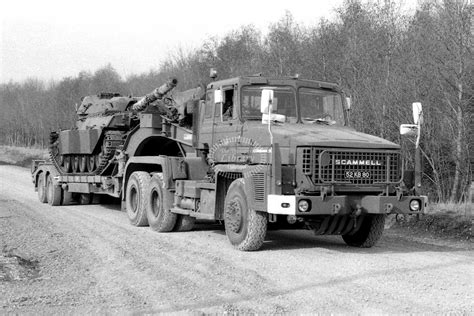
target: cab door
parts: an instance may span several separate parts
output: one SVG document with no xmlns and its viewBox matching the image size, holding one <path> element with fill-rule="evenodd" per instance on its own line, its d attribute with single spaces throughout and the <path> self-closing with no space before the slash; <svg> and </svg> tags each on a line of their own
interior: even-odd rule
<svg viewBox="0 0 474 316">
<path fill-rule="evenodd" d="M 216 106 L 214 100 L 214 89 L 209 89 L 206 94 L 206 99 L 204 103 L 204 109 L 201 108 L 202 112 L 200 114 L 200 124 L 198 132 L 199 134 L 199 147 L 208 149 L 212 147 L 213 142 L 214 126 L 215 126 L 214 121 L 214 115 Z"/>
<path fill-rule="evenodd" d="M 214 112 L 214 132 L 213 143 L 216 143 L 227 138 L 235 137 L 240 135 L 241 124 L 237 114 L 236 109 L 239 103 L 238 92 L 238 84 L 229 85 L 220 87 L 222 95 L 222 102 L 215 103 Z"/>
</svg>

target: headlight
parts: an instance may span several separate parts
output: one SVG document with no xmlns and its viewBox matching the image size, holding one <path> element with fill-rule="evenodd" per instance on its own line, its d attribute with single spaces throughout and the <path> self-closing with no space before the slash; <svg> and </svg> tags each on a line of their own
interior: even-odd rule
<svg viewBox="0 0 474 316">
<path fill-rule="evenodd" d="M 419 211 L 420 209 L 420 201 L 415 199 L 410 201 L 409 207 L 411 211 Z"/>
<path fill-rule="evenodd" d="M 310 202 L 307 200 L 300 200 L 298 203 L 298 207 L 299 211 L 304 212 L 306 212 L 310 210 L 311 208 Z"/>
</svg>

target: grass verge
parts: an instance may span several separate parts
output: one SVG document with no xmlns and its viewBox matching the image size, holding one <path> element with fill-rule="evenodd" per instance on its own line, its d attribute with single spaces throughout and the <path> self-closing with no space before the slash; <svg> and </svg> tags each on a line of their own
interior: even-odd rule
<svg viewBox="0 0 474 316">
<path fill-rule="evenodd" d="M 38 159 L 42 159 L 47 160 L 49 157 L 47 149 L 37 148 L 30 148 L 1 145 L 0 148 L 0 164 L 7 164 L 20 166 L 25 167 L 30 167 L 32 160 Z"/>
<path fill-rule="evenodd" d="M 414 231 L 419 231 L 427 233 L 437 237 L 445 237 L 464 240 L 472 241 L 473 239 L 474 207 L 472 203 L 464 203 L 460 204 L 448 203 L 449 204 L 441 203 L 437 204 L 430 204 L 425 214 L 418 216 L 400 216 L 393 227 L 404 227 L 409 228 Z"/>
</svg>

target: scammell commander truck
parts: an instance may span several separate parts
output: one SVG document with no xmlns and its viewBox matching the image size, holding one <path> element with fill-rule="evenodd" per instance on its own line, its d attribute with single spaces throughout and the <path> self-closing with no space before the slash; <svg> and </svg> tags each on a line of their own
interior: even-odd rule
<svg viewBox="0 0 474 316">
<path fill-rule="evenodd" d="M 149 226 L 157 232 L 190 231 L 197 220 L 223 221 L 228 239 L 236 249 L 247 251 L 258 250 L 263 246 L 268 227 L 313 230 L 316 235 L 341 235 L 347 245 L 358 247 L 371 247 L 381 238 L 387 214 L 421 214 L 427 206 L 427 197 L 419 195 L 419 177 L 406 177 L 400 146 L 384 139 L 358 132 L 349 126 L 350 101 L 336 84 L 293 77 L 276 78 L 257 75 L 217 80 L 213 74 L 211 83 L 187 91 L 173 92 L 178 80 L 172 79 L 144 97 L 122 96 L 113 92 L 84 97 L 77 111 L 76 128 L 50 133 L 50 160 L 35 160 L 32 165 L 32 179 L 40 201 L 51 205 L 82 204 L 94 203 L 102 194 L 119 198 L 133 226 Z M 417 125 L 402 125 L 401 133 L 412 133 L 421 127 Z"/>
</svg>

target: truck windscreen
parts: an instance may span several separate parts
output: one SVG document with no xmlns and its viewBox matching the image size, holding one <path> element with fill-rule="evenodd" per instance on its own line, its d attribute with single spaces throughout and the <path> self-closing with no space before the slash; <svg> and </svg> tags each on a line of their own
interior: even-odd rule
<svg viewBox="0 0 474 316">
<path fill-rule="evenodd" d="M 287 122 L 297 122 L 296 99 L 295 91 L 292 87 L 286 86 L 281 86 L 277 87 L 273 86 L 252 86 L 247 86 L 242 88 L 241 97 L 242 113 L 243 119 L 256 119 L 260 120 L 262 118 L 262 114 L 260 111 L 261 94 L 263 89 L 270 89 L 274 91 L 273 102 L 272 106 L 273 110 L 272 113 L 285 115 Z"/>
<path fill-rule="evenodd" d="M 301 122 L 308 124 L 344 125 L 344 114 L 341 95 L 333 91 L 323 89 L 309 88 L 303 87 L 298 89 L 298 98 L 301 116 Z M 280 114 L 285 116 L 285 122 L 294 123 L 298 121 L 297 107 L 296 104 L 297 100 L 294 88 L 287 86 L 259 86 L 253 85 L 243 87 L 241 94 L 242 116 L 244 119 L 251 120 L 255 119 L 259 120 L 263 117 L 260 108 L 261 93 L 263 89 L 270 89 L 274 91 L 272 108 L 272 113 Z"/>
<path fill-rule="evenodd" d="M 318 123 L 332 125 L 336 124 L 339 125 L 344 125 L 344 114 L 341 96 L 340 94 L 329 90 L 310 88 L 300 88 L 298 91 L 299 103 L 302 120 L 304 124 Z"/>
</svg>

